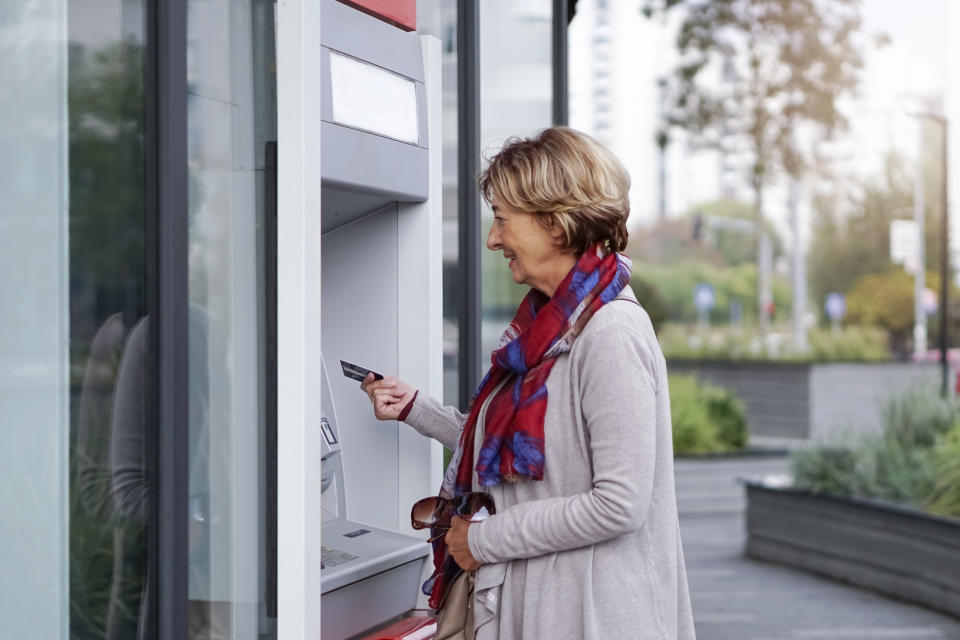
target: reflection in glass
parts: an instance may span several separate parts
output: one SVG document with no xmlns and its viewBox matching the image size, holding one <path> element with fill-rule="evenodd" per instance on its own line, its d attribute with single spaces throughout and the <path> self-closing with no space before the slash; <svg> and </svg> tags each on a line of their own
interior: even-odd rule
<svg viewBox="0 0 960 640">
<path fill-rule="evenodd" d="M 444 284 L 443 301 L 443 372 L 444 404 L 458 405 L 458 376 L 459 324 L 458 309 L 462 303 L 463 293 L 458 289 L 461 279 L 457 275 L 459 266 L 458 181 L 458 122 L 457 47 L 456 39 L 457 21 L 457 3 L 446 0 L 418 0 L 417 5 L 417 24 L 419 33 L 433 36 L 441 40 L 442 58 L 442 117 L 443 135 L 442 168 L 442 222 L 443 280 Z"/>
<path fill-rule="evenodd" d="M 264 171 L 266 141 L 275 139 L 275 95 L 272 2 L 235 3 L 226 1 L 192 0 L 188 4 L 188 45 L 189 289 L 190 311 L 189 340 L 190 411 L 188 613 L 191 638 L 242 638 L 275 637 L 274 625 L 266 610 L 265 485 L 264 443 L 265 429 L 262 308 L 265 303 L 263 275 Z"/>
<path fill-rule="evenodd" d="M 529 135 L 552 124 L 552 2 L 548 0 L 490 0 L 480 4 L 481 150 L 485 157 L 493 155 L 510 135 Z M 489 354 L 498 344 L 500 337 L 528 288 L 516 286 L 501 254 L 483 250 L 481 254 L 482 314 L 480 361 L 485 370 L 490 367 Z M 482 242 L 486 240 L 492 220 L 492 213 L 485 203 L 482 207 Z"/>
<path fill-rule="evenodd" d="M 70 550 L 70 633 L 73 638 L 141 638 L 146 614 L 148 489 L 145 460 L 145 439 L 152 381 L 148 340 L 132 338 L 135 327 L 143 325 L 146 314 L 144 48 L 143 3 L 127 1 L 72 4 L 68 24 L 68 99 L 70 408 L 73 445 L 70 458 L 69 546 Z"/>
</svg>

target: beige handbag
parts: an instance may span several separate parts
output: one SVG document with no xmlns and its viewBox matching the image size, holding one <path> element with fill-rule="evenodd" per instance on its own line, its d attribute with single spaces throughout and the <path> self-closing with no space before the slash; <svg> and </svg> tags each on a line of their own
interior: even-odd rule
<svg viewBox="0 0 960 640">
<path fill-rule="evenodd" d="M 474 619 L 473 602 L 475 575 L 475 571 L 463 571 L 449 587 L 442 601 L 437 618 L 437 630 L 433 640 L 474 640 Z"/>
</svg>

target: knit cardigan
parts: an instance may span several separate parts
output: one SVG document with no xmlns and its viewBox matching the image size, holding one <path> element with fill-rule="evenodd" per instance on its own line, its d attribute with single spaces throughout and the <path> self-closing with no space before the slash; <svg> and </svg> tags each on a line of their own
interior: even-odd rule
<svg viewBox="0 0 960 640">
<path fill-rule="evenodd" d="M 547 380 L 548 400 L 545 421 L 545 479 L 490 486 L 498 511 L 486 521 L 470 525 L 468 540 L 472 555 L 483 564 L 477 571 L 474 601 L 477 640 L 637 639 L 692 640 L 695 634 L 679 530 L 674 481 L 670 409 L 665 362 L 648 316 L 628 287 L 614 300 L 597 311 L 567 354 L 560 355 Z M 467 416 L 419 393 L 405 421 L 421 433 L 454 449 Z M 479 452 L 486 408 L 481 406 L 476 437 Z M 474 490 L 480 489 L 474 472 Z"/>
</svg>

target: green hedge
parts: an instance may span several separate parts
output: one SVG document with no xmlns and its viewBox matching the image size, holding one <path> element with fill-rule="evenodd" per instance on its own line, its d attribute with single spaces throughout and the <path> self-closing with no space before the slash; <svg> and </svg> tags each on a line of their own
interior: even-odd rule
<svg viewBox="0 0 960 640">
<path fill-rule="evenodd" d="M 659 334 L 659 340 L 665 356 L 668 360 L 691 360 L 805 362 L 879 362 L 892 360 L 886 331 L 872 327 L 847 327 L 835 333 L 831 330 L 815 329 L 808 331 L 809 351 L 799 352 L 794 349 L 791 330 L 773 331 L 768 336 L 766 346 L 761 341 L 758 331 L 753 328 L 736 329 L 726 326 L 711 328 L 702 336 L 694 325 L 665 323 Z"/>
<path fill-rule="evenodd" d="M 672 419 L 674 454 L 679 455 L 725 452 L 741 449 L 746 445 L 747 439 L 746 413 L 743 404 L 732 392 L 722 388 L 702 383 L 692 376 L 672 375 L 669 379 L 670 402 Z"/>
</svg>

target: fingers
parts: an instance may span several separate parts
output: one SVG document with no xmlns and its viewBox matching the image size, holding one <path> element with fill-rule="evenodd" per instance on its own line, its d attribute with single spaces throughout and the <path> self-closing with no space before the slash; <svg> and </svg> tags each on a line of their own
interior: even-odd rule
<svg viewBox="0 0 960 640">
<path fill-rule="evenodd" d="M 388 420 L 397 419 L 402 410 L 405 405 L 403 401 L 404 396 L 400 395 L 396 395 L 390 390 L 378 390 L 372 396 L 374 411 L 377 418 L 383 420 Z"/>
<path fill-rule="evenodd" d="M 367 375 L 361 383 L 361 390 L 368 392 L 371 388 L 390 387 L 395 387 L 399 381 L 396 377 L 385 377 L 380 380 L 376 380 L 372 372 L 367 374 Z"/>
<path fill-rule="evenodd" d="M 385 377 L 380 380 L 375 380 L 372 373 L 367 375 L 361 384 L 361 390 L 365 392 L 374 409 L 375 416 L 381 420 L 396 420 L 406 404 L 404 399 L 411 397 L 412 391 L 409 385 L 394 377 Z"/>
<path fill-rule="evenodd" d="M 369 394 L 372 390 L 384 388 L 396 388 L 401 386 L 400 381 L 394 377 L 385 377 L 380 380 L 375 380 L 372 373 L 367 375 L 367 376 L 361 384 L 361 389 Z"/>
<path fill-rule="evenodd" d="M 473 570 L 482 565 L 475 559 L 470 551 L 468 541 L 468 530 L 472 523 L 463 519 L 459 516 L 454 516 L 451 520 L 451 529 L 447 532 L 446 539 L 447 548 L 456 563 L 464 570 Z"/>
</svg>

